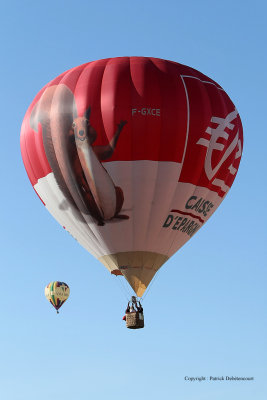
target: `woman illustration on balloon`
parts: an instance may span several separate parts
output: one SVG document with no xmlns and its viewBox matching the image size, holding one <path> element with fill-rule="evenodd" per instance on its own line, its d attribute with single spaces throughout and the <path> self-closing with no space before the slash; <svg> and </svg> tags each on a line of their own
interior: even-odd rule
<svg viewBox="0 0 267 400">
<path fill-rule="evenodd" d="M 42 136 L 46 155 L 55 177 L 57 183 L 68 200 L 80 210 L 81 214 L 89 214 L 93 216 L 99 225 L 104 225 L 105 221 L 115 218 L 128 219 L 128 216 L 119 214 L 124 201 L 123 191 L 120 187 L 116 186 L 101 162 L 111 157 L 114 151 L 121 132 L 127 121 L 121 120 L 113 137 L 107 145 L 99 146 L 93 146 L 98 134 L 90 124 L 91 106 L 87 109 L 82 117 L 78 116 L 74 95 L 66 85 L 60 84 L 55 86 L 51 86 L 46 89 L 33 109 L 30 119 L 31 128 L 38 133 L 38 122 L 42 127 Z"/>
</svg>

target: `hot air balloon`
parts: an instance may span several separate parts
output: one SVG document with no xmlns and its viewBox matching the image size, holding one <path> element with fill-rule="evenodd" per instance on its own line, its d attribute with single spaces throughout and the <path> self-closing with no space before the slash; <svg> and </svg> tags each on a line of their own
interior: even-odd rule
<svg viewBox="0 0 267 400">
<path fill-rule="evenodd" d="M 70 290 L 67 284 L 63 282 L 55 281 L 54 282 L 50 282 L 45 288 L 45 295 L 47 299 L 57 311 L 57 314 L 59 309 L 69 297 Z"/>
<path fill-rule="evenodd" d="M 243 138 L 241 121 L 237 110 L 225 91 L 214 81 L 197 70 L 175 62 L 155 58 L 137 57 L 120 57 L 89 62 L 65 72 L 46 85 L 37 95 L 26 113 L 21 130 L 21 148 L 24 164 L 30 180 L 36 192 L 48 210 L 62 226 L 85 248 L 92 254 L 114 275 L 123 275 L 132 287 L 137 296 L 141 297 L 159 268 L 201 228 L 225 198 L 236 176 L 242 154 Z"/>
</svg>

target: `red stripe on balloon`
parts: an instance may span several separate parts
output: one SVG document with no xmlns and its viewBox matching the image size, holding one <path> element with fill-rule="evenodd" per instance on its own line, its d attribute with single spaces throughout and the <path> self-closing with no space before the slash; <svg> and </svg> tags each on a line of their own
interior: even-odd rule
<svg viewBox="0 0 267 400">
<path fill-rule="evenodd" d="M 204 223 L 204 220 L 198 216 L 196 216 L 191 213 L 180 211 L 181 210 L 172 209 L 171 212 L 175 212 L 179 213 L 183 215 L 187 215 L 199 220 L 202 223 Z"/>
</svg>

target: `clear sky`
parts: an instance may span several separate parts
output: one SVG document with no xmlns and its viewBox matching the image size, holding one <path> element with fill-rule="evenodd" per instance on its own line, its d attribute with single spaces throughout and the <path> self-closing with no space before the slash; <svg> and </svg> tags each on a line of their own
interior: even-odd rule
<svg viewBox="0 0 267 400">
<path fill-rule="evenodd" d="M 263 400 L 267 398 L 266 297 L 266 185 L 266 116 L 267 112 L 266 51 L 266 2 L 257 0 L 191 1 L 170 0 L 104 1 L 59 0 L 33 1 L 1 1 L 0 11 L 1 91 L 0 101 L 2 142 L 1 151 L 1 249 L 0 398 L 7 400 L 46 400 L 51 397 L 67 400 L 179 399 L 186 400 Z M 126 329 L 121 319 L 126 305 L 126 298 L 115 278 L 54 221 L 35 194 L 29 182 L 22 162 L 19 143 L 20 127 L 27 108 L 37 93 L 44 85 L 63 71 L 92 60 L 126 55 L 150 56 L 168 59 L 194 67 L 215 80 L 227 91 L 240 113 L 244 128 L 244 151 L 239 172 L 231 190 L 221 206 L 203 228 L 163 267 L 144 301 L 146 326 L 144 330 L 132 331 Z M 53 279 L 68 282 L 72 295 L 58 316 L 44 297 L 44 286 Z M 254 376 L 253 382 L 188 382 L 184 377 L 219 376 Z"/>
</svg>

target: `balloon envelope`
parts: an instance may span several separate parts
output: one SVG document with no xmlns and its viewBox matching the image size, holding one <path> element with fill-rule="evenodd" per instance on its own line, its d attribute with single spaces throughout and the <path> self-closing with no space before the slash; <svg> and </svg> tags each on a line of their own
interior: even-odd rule
<svg viewBox="0 0 267 400">
<path fill-rule="evenodd" d="M 26 113 L 21 129 L 21 147 L 24 164 L 33 187 L 49 211 L 63 227 L 114 274 L 123 274 L 137 294 L 141 296 L 160 267 L 198 231 L 221 203 L 233 183 L 239 166 L 243 145 L 242 124 L 236 108 L 224 90 L 214 81 L 192 68 L 173 62 L 154 58 L 136 57 L 120 57 L 90 62 L 67 71 L 46 85 L 38 94 Z"/>
<path fill-rule="evenodd" d="M 69 296 L 70 290 L 67 284 L 63 282 L 55 281 L 54 282 L 50 282 L 45 288 L 45 295 L 47 299 L 53 306 L 57 311 L 64 303 L 68 298 Z"/>
</svg>

